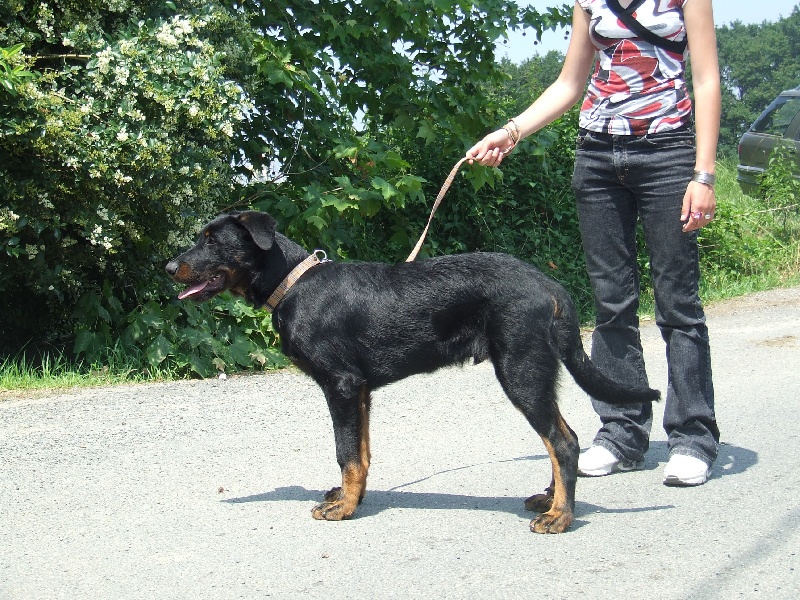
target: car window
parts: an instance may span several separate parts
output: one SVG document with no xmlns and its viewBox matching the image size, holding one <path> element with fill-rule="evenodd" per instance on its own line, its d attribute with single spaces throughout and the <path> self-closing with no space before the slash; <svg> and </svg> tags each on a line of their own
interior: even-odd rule
<svg viewBox="0 0 800 600">
<path fill-rule="evenodd" d="M 753 124 L 750 131 L 780 136 L 784 135 L 788 127 L 794 118 L 800 111 L 800 97 L 779 96 Z"/>
</svg>

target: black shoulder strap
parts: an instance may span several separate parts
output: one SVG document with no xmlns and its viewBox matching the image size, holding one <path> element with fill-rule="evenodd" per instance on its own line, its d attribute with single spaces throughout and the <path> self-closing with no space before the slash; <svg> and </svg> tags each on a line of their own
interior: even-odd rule
<svg viewBox="0 0 800 600">
<path fill-rule="evenodd" d="M 632 13 L 627 12 L 620 4 L 618 0 L 607 0 L 607 4 L 610 10 L 634 33 L 642 39 L 654 45 L 675 53 L 683 54 L 687 46 L 687 40 L 676 41 L 667 39 L 659 36 L 644 26 L 633 17 Z"/>
</svg>

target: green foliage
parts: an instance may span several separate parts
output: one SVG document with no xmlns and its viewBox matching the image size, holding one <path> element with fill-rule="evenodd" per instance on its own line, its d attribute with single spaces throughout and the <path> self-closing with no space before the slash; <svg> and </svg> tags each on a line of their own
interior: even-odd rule
<svg viewBox="0 0 800 600">
<path fill-rule="evenodd" d="M 768 167 L 759 178 L 759 186 L 760 196 L 767 208 L 775 212 L 782 221 L 784 230 L 786 229 L 791 213 L 798 213 L 800 205 L 800 181 L 795 177 L 800 161 L 796 144 L 791 140 L 781 140 L 775 147 L 768 161 Z"/>
<path fill-rule="evenodd" d="M 205 304 L 179 303 L 162 272 L 163 263 L 189 244 L 193 230 L 215 213 L 233 207 L 266 209 L 278 218 L 281 230 L 306 245 L 347 259 L 402 260 L 426 223 L 432 200 L 452 166 L 479 137 L 521 111 L 558 75 L 564 57 L 554 52 L 519 65 L 494 63 L 494 42 L 510 28 L 526 26 L 540 32 L 568 22 L 572 7 L 521 10 L 515 2 L 467 3 L 456 0 L 271 1 L 55 0 L 43 3 L 8 0 L 0 6 L 0 291 L 8 301 L 0 319 L 0 355 L 23 357 L 49 347 L 94 371 L 108 367 L 130 369 L 134 377 L 164 373 L 207 376 L 222 371 L 283 365 L 267 315 L 227 296 Z M 587 321 L 592 312 L 571 187 L 577 114 L 574 110 L 542 132 L 525 140 L 499 170 L 464 165 L 435 220 L 421 255 L 478 250 L 511 252 L 566 283 Z M 700 233 L 706 286 L 760 276 L 768 265 L 797 256 L 795 216 L 790 216 L 782 233 L 776 233 L 773 209 L 739 195 L 731 165 L 720 165 L 718 218 Z M 743 99 L 724 110 L 729 142 L 784 87 L 796 63 L 796 8 L 769 43 L 780 50 L 750 72 L 748 64 L 767 56 L 769 47 L 747 54 L 741 47 L 757 42 L 768 23 L 753 32 L 736 25 L 719 33 L 725 86 Z M 736 113 L 739 104 L 755 114 Z"/>
<path fill-rule="evenodd" d="M 437 186 L 438 168 L 430 180 L 426 163 L 417 162 L 405 146 L 431 146 L 452 165 L 485 129 L 496 125 L 497 109 L 481 95 L 487 85 L 497 85 L 503 77 L 494 60 L 494 41 L 510 29 L 525 25 L 541 32 L 567 22 L 572 10 L 566 5 L 541 12 L 520 8 L 513 2 L 467 3 L 456 0 L 428 0 L 301 3 L 283 0 L 263 5 L 257 2 L 242 3 L 254 28 L 270 34 L 255 43 L 253 51 L 260 83 L 271 93 L 259 93 L 259 112 L 248 125 L 247 140 L 268 139 L 261 153 L 248 153 L 247 178 L 253 183 L 242 191 L 242 205 L 252 205 L 283 217 L 281 225 L 295 238 L 309 245 L 323 245 L 343 257 L 363 257 L 364 232 L 385 225 L 397 243 L 415 235 L 399 211 L 424 203 L 424 181 Z M 376 218 L 391 224 L 369 223 Z"/>
<path fill-rule="evenodd" d="M 276 341 L 271 325 L 269 314 L 251 307 L 226 294 L 210 302 L 201 304 L 173 302 L 163 303 L 150 299 L 131 313 L 125 313 L 110 286 L 105 286 L 102 294 L 88 293 L 82 297 L 73 316 L 82 324 L 77 333 L 74 352 L 91 364 L 108 364 L 116 353 L 139 357 L 134 363 L 144 365 L 145 369 L 160 369 L 178 373 L 192 373 L 206 378 L 218 372 L 284 367 L 288 362 L 274 346 Z"/>
<path fill-rule="evenodd" d="M 718 202 L 715 219 L 698 233 L 701 250 L 701 267 L 704 279 L 710 282 L 707 287 L 713 289 L 713 282 L 727 286 L 732 281 L 743 281 L 757 279 L 768 273 L 779 272 L 785 274 L 797 270 L 798 243 L 796 211 L 791 213 L 776 211 L 766 207 L 763 201 L 742 194 L 736 182 L 736 167 L 733 158 L 718 163 L 717 173 L 718 177 L 717 192 Z"/>
<path fill-rule="evenodd" d="M 130 20 L 121 13 L 132 4 L 119 1 L 96 23 L 71 20 L 67 2 L 62 14 L 42 3 L 9 19 L 12 26 L 0 32 L 0 44 L 12 32 L 29 41 L 27 61 L 45 67 L 38 76 L 16 87 L 17 95 L 0 116 L 0 291 L 7 297 L 27 300 L 13 302 L 0 323 L 4 342 L 12 352 L 26 342 L 60 344 L 76 334 L 76 310 L 98 293 L 114 298 L 123 314 L 163 294 L 166 287 L 161 266 L 177 247 L 188 244 L 198 221 L 214 214 L 231 193 L 234 173 L 230 163 L 236 149 L 234 135 L 251 106 L 240 84 L 226 77 L 226 57 L 220 50 L 236 31 L 236 23 L 220 7 L 200 2 L 190 16 L 162 15 L 148 19 L 135 9 Z M 113 324 L 105 322 L 99 333 L 107 337 Z"/>
<path fill-rule="evenodd" d="M 744 24 L 739 21 L 717 28 L 718 49 L 723 88 L 720 141 L 721 151 L 734 155 L 739 138 L 758 116 L 781 91 L 796 87 L 800 81 L 800 6 L 795 6 L 790 15 L 774 23 Z"/>
<path fill-rule="evenodd" d="M 198 224 L 226 208 L 254 206 L 275 212 L 284 230 L 310 247 L 323 246 L 344 257 L 376 256 L 381 244 L 363 244 L 372 229 L 386 227 L 392 231 L 389 244 L 396 247 L 418 228 L 416 220 L 409 226 L 403 210 L 426 204 L 424 171 L 393 143 L 401 137 L 432 147 L 453 162 L 475 138 L 496 123 L 497 111 L 483 102 L 479 92 L 501 77 L 493 58 L 494 41 L 510 28 L 526 26 L 542 31 L 568 22 L 570 6 L 537 11 L 512 2 L 466 3 L 456 0 L 302 2 L 295 0 L 255 1 L 61 0 L 39 3 L 10 0 L 0 5 L 0 47 L 11 49 L 3 57 L 4 73 L 14 72 L 13 92 L 0 100 L 0 292 L 13 301 L 0 320 L 1 353 L 53 344 L 94 361 L 118 351 L 139 350 L 151 365 L 174 359 L 196 372 L 207 372 L 209 366 L 185 359 L 180 335 L 196 341 L 188 329 L 171 330 L 165 323 L 190 322 L 196 313 L 207 319 L 220 314 L 196 307 L 163 308 L 163 319 L 150 318 L 156 306 L 173 306 L 165 299 L 174 292 L 161 271 L 164 262 L 187 244 Z M 257 360 L 241 349 L 226 358 L 222 349 L 210 350 L 228 365 Z M 233 333 L 217 328 L 214 338 L 240 349 Z M 249 328 L 229 305 L 231 331 Z M 264 348 L 274 342 L 265 326 Z M 135 337 L 126 337 L 137 322 Z"/>
<path fill-rule="evenodd" d="M 17 44 L 9 48 L 0 47 L 0 87 L 3 91 L 16 96 L 16 87 L 26 78 L 34 77 L 34 74 L 26 70 L 23 64 L 17 62 L 20 52 L 23 48 L 25 44 Z"/>
</svg>

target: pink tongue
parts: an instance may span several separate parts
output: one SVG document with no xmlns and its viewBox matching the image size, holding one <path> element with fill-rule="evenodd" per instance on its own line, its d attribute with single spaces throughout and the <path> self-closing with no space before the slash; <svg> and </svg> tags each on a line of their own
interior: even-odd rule
<svg viewBox="0 0 800 600">
<path fill-rule="evenodd" d="M 190 296 L 198 293 L 202 291 L 209 283 L 206 281 L 188 288 L 182 292 L 178 295 L 178 299 L 184 299 Z"/>
</svg>

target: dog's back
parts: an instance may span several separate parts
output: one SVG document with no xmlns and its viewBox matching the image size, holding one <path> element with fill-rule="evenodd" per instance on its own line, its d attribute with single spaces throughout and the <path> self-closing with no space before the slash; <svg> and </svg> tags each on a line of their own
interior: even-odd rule
<svg viewBox="0 0 800 600">
<path fill-rule="evenodd" d="M 287 295 L 274 315 L 287 355 L 300 357 L 325 347 L 325 354 L 355 360 L 372 387 L 384 385 L 415 373 L 433 371 L 441 367 L 470 360 L 477 362 L 487 359 L 505 343 L 501 338 L 515 331 L 523 335 L 529 321 L 553 319 L 556 310 L 565 309 L 574 313 L 571 302 L 562 287 L 529 265 L 506 254 L 472 253 L 441 257 L 391 265 L 379 263 L 327 263 L 308 272 Z M 326 320 L 325 314 L 337 316 Z"/>
</svg>

